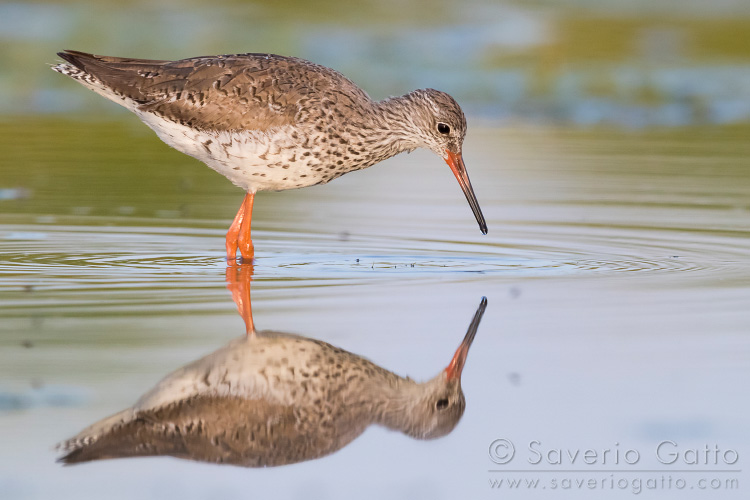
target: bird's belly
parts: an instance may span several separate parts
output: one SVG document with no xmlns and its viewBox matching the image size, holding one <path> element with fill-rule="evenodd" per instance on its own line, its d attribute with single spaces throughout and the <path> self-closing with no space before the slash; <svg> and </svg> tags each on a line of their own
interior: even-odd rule
<svg viewBox="0 0 750 500">
<path fill-rule="evenodd" d="M 198 130 L 160 117 L 151 113 L 136 113 L 166 144 L 201 161 L 230 180 L 234 184 L 249 192 L 264 190 L 276 191 L 304 187 L 326 182 L 345 173 L 340 169 L 326 168 L 324 160 L 314 157 L 310 149 L 302 146 L 292 137 L 293 131 L 291 126 L 280 127 L 269 131 L 210 131 Z M 315 141 L 307 140 L 308 144 L 314 145 Z"/>
<path fill-rule="evenodd" d="M 287 406 L 300 406 L 311 405 L 313 400 L 321 396 L 321 379 L 310 379 L 302 373 L 314 354 L 318 353 L 313 342 L 298 343 L 282 338 L 259 336 L 251 338 L 244 337 L 234 340 L 224 347 L 166 376 L 152 389 L 141 397 L 134 408 L 140 411 L 162 407 L 195 396 L 237 397 L 250 400 L 262 400 L 271 404 Z"/>
</svg>

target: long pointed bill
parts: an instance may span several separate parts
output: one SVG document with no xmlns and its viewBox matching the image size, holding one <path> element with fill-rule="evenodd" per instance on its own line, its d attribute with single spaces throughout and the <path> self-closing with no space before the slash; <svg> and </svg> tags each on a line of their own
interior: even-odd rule
<svg viewBox="0 0 750 500">
<path fill-rule="evenodd" d="M 460 380 L 461 374 L 466 361 L 468 352 L 477 332 L 481 320 L 487 305 L 487 298 L 483 297 L 463 340 L 445 371 L 447 376 L 448 380 L 456 379 Z"/>
<path fill-rule="evenodd" d="M 446 150 L 446 155 L 445 162 L 449 165 L 466 197 L 467 200 L 483 234 L 487 234 L 487 226 L 474 192 L 465 167 L 461 153 L 457 154 L 450 151 Z"/>
</svg>

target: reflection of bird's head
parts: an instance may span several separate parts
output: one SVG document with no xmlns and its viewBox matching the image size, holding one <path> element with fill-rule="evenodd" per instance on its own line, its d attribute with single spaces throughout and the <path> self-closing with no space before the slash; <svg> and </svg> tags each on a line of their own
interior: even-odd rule
<svg viewBox="0 0 750 500">
<path fill-rule="evenodd" d="M 420 384 L 423 394 L 411 409 L 410 424 L 402 430 L 409 436 L 420 439 L 433 439 L 447 435 L 453 430 L 463 415 L 466 404 L 459 378 L 449 379 L 444 371 L 437 376 L 424 384 Z"/>
<path fill-rule="evenodd" d="M 465 336 L 447 367 L 431 380 L 421 384 L 413 384 L 409 390 L 411 404 L 402 407 L 402 414 L 398 428 L 411 437 L 422 439 L 432 439 L 444 436 L 453 430 L 462 416 L 466 407 L 465 399 L 461 386 L 461 375 L 466 362 L 467 356 L 487 304 L 487 299 L 483 298 L 477 310 Z"/>
</svg>

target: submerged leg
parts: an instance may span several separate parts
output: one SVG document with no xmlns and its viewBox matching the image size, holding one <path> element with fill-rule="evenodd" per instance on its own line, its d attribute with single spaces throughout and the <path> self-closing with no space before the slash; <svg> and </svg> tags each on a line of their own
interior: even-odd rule
<svg viewBox="0 0 750 500">
<path fill-rule="evenodd" d="M 242 240 L 242 231 L 245 221 L 247 225 L 247 239 L 249 242 L 249 258 L 253 259 L 253 248 L 250 239 L 250 224 L 252 213 L 252 207 L 254 194 L 248 193 L 245 197 L 226 235 L 226 243 L 227 261 L 234 261 L 236 258 L 236 253 L 239 246 L 243 245 Z M 245 258 L 248 252 L 247 243 L 244 243 L 245 249 L 240 248 L 242 257 Z"/>
<path fill-rule="evenodd" d="M 254 193 L 248 193 L 245 198 L 244 205 L 245 213 L 241 225 L 238 240 L 238 246 L 242 257 L 242 261 L 252 265 L 254 255 L 254 247 L 251 238 L 251 223 L 254 197 Z"/>
</svg>

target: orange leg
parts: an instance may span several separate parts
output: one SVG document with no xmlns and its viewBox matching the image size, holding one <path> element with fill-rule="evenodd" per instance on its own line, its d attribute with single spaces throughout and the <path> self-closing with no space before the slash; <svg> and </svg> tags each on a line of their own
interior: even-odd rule
<svg viewBox="0 0 750 500">
<path fill-rule="evenodd" d="M 252 262 L 254 251 L 250 235 L 250 230 L 254 193 L 247 193 L 226 235 L 226 249 L 228 261 L 235 261 L 237 249 L 239 247 L 243 260 L 248 259 Z"/>
<path fill-rule="evenodd" d="M 226 277 L 227 287 L 231 292 L 239 313 L 245 322 L 247 335 L 251 337 L 255 335 L 255 331 L 252 314 L 250 291 L 250 287 L 253 274 L 253 265 L 234 265 L 229 265 L 226 270 Z"/>
<path fill-rule="evenodd" d="M 254 249 L 251 238 L 251 225 L 254 197 L 254 193 L 248 193 L 245 198 L 244 205 L 245 214 L 242 220 L 238 240 L 238 247 L 242 257 L 242 261 L 252 264 L 254 256 Z"/>
</svg>

